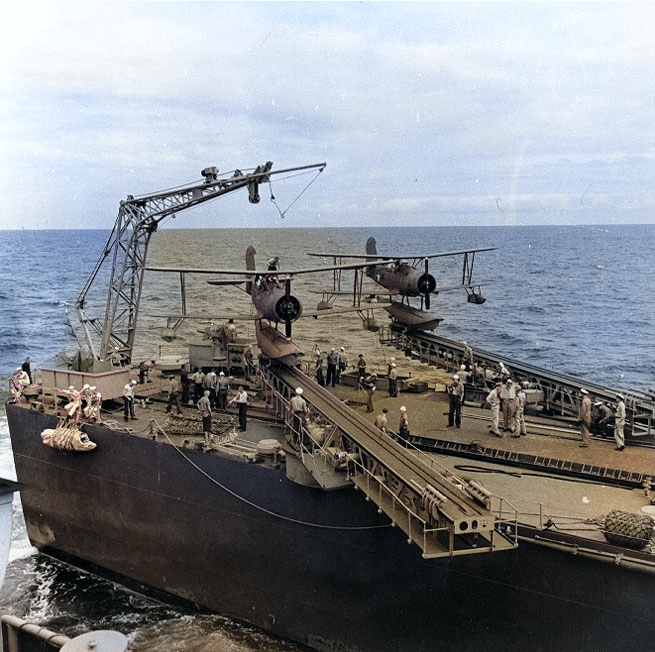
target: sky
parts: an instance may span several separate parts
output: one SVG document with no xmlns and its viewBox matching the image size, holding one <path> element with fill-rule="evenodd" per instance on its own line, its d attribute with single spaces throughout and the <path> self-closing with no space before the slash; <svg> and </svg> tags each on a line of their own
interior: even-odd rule
<svg viewBox="0 0 655 652">
<path fill-rule="evenodd" d="M 275 169 L 327 162 L 323 173 L 277 180 L 261 189 L 261 204 L 249 205 L 245 191 L 178 215 L 171 227 L 287 227 L 654 223 L 655 211 L 655 2 L 210 2 L 86 2 L 5 2 L 0 40 L 0 229 L 110 228 L 126 195 L 143 195 L 201 180 L 200 170 L 213 164 L 226 173 L 272 161 Z"/>
</svg>

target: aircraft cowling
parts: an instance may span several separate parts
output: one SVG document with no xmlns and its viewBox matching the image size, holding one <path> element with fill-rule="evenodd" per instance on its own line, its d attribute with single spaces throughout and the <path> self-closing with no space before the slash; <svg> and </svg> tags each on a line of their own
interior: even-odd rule
<svg viewBox="0 0 655 652">
<path fill-rule="evenodd" d="M 297 298 L 290 294 L 286 294 L 279 299 L 278 299 L 275 305 L 275 313 L 278 321 L 288 323 L 296 320 L 302 315 L 302 305 Z"/>
<path fill-rule="evenodd" d="M 426 296 L 434 292 L 437 286 L 436 279 L 432 275 L 428 273 L 423 273 L 419 278 L 417 282 L 417 288 L 420 294 Z"/>
</svg>

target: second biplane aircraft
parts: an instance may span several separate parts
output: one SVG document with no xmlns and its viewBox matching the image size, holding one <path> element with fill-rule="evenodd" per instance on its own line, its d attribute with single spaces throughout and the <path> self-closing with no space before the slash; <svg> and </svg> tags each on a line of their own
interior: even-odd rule
<svg viewBox="0 0 655 652">
<path fill-rule="evenodd" d="M 393 319 L 401 325 L 429 330 L 433 329 L 442 320 L 429 312 L 431 295 L 448 290 L 465 289 L 470 303 L 481 304 L 485 302 L 479 283 L 475 284 L 472 279 L 475 256 L 476 252 L 489 251 L 496 248 L 489 247 L 402 257 L 382 256 L 377 253 L 377 244 L 374 237 L 368 237 L 364 254 L 332 253 L 310 253 L 309 256 L 330 257 L 334 260 L 333 293 L 340 293 L 341 271 L 345 259 L 364 259 L 356 268 L 364 268 L 367 276 L 385 289 L 390 296 L 400 297 L 400 301 L 393 301 L 386 308 Z M 463 256 L 462 280 L 458 285 L 440 287 L 429 269 L 429 261 L 434 258 L 458 256 Z M 360 306 L 362 292 L 361 276 L 359 282 L 356 274 L 353 303 Z M 412 307 L 408 299 L 420 297 L 420 311 Z"/>
</svg>

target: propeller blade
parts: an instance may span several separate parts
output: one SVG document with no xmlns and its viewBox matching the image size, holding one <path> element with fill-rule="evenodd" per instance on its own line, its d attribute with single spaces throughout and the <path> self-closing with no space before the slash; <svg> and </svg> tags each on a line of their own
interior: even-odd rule
<svg viewBox="0 0 655 652">
<path fill-rule="evenodd" d="M 424 265 L 425 265 L 424 271 L 426 278 L 429 278 L 429 259 L 425 257 L 425 261 Z M 425 304 L 426 310 L 430 310 L 430 291 L 428 291 L 425 296 Z"/>
</svg>

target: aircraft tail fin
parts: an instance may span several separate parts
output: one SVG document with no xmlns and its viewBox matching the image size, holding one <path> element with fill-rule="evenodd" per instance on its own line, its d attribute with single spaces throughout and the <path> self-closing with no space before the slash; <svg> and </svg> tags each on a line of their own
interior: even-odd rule
<svg viewBox="0 0 655 652">
<path fill-rule="evenodd" d="M 255 261 L 255 257 L 256 251 L 253 246 L 249 246 L 246 251 L 246 270 L 256 270 Z M 246 282 L 245 289 L 248 294 L 252 293 L 253 276 L 246 276 Z"/>
<path fill-rule="evenodd" d="M 367 239 L 366 244 L 366 254 L 375 256 L 377 253 L 377 248 L 376 239 L 372 236 Z M 365 272 L 369 277 L 374 278 L 375 274 L 375 265 L 370 266 L 366 267 Z"/>
</svg>

